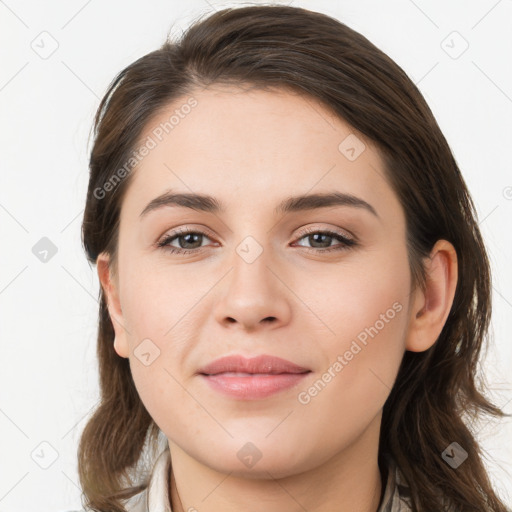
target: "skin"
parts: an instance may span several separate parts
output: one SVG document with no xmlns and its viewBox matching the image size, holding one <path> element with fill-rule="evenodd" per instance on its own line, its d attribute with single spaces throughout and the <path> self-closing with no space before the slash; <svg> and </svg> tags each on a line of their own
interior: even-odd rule
<svg viewBox="0 0 512 512">
<path fill-rule="evenodd" d="M 116 273 L 104 252 L 98 259 L 98 274 L 107 298 L 116 336 L 114 348 L 120 357 L 129 358 L 135 385 L 149 413 L 168 438 L 178 495 L 171 484 L 172 512 L 193 509 L 211 512 L 250 511 L 376 512 L 383 488 L 377 461 L 382 408 L 390 392 L 405 350 L 425 351 L 437 340 L 450 310 L 457 280 L 457 258 L 452 244 L 440 239 L 425 262 L 428 274 L 426 290 L 412 289 L 406 249 L 405 215 L 396 195 L 384 178 L 383 165 L 376 147 L 319 103 L 286 90 L 260 91 L 216 86 L 192 93 L 198 104 L 138 165 L 122 204 Z M 219 357 L 233 354 L 254 355 L 272 354 L 312 370 L 300 385 L 260 400 L 234 400 L 211 389 L 196 374 L 199 368 Z M 369 202 L 378 214 L 378 218 L 362 208 L 337 206 L 275 216 L 274 207 L 287 196 L 332 191 L 350 193 Z M 299 403 L 298 394 L 310 388 L 365 329 L 371 326 L 397 302 L 402 308 L 307 404 Z M 210 194 L 226 205 L 226 212 L 216 214 L 167 205 L 139 217 L 146 204 L 167 190 Z M 154 244 L 180 226 L 207 233 L 202 239 L 174 238 L 172 247 L 199 248 L 192 254 L 176 255 Z M 359 245 L 327 253 L 324 248 L 343 245 L 336 237 L 314 241 L 303 228 L 328 229 L 356 238 Z M 337 147 L 350 134 L 355 134 L 367 148 L 352 162 Z M 263 252 L 250 264 L 235 251 L 246 236 L 252 236 Z M 146 367 L 133 352 L 145 338 L 160 349 L 159 356 Z M 248 468 L 236 455 L 248 441 L 262 453 L 260 461 Z M 174 101 L 148 124 L 141 141 L 189 97 Z"/>
</svg>

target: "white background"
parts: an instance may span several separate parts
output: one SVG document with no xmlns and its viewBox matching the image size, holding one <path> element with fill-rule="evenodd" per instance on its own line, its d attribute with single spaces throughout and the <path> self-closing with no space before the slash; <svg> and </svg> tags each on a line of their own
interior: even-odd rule
<svg viewBox="0 0 512 512">
<path fill-rule="evenodd" d="M 113 75 L 134 60 L 160 46 L 173 23 L 173 35 L 181 33 L 197 15 L 223 7 L 243 4 L 199 0 L 182 3 L 172 0 L 119 1 L 80 0 L 47 2 L 0 0 L 0 110 L 1 114 L 0 233 L 2 244 L 0 272 L 0 434 L 0 511 L 60 511 L 80 508 L 80 491 L 77 483 L 76 452 L 79 436 L 99 397 L 95 356 L 98 284 L 95 267 L 89 267 L 79 239 L 88 176 L 87 141 L 95 110 Z M 484 368 L 496 403 L 512 414 L 512 270 L 512 156 L 511 151 L 512 129 L 512 0 L 455 1 L 397 0 L 382 2 L 377 0 L 307 1 L 294 0 L 291 4 L 327 13 L 359 31 L 395 60 L 421 89 L 448 140 L 474 199 L 493 268 L 493 339 Z M 479 433 L 493 481 L 508 503 L 512 503 L 512 421 L 483 425 Z M 44 264 L 31 251 L 40 238 L 47 237 L 57 246 L 57 253 Z M 33 48 L 46 51 L 58 43 L 55 53 L 43 59 Z"/>
</svg>

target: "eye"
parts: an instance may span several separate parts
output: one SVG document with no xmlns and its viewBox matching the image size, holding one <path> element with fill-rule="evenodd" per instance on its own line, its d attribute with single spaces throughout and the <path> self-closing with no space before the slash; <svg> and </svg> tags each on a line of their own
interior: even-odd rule
<svg viewBox="0 0 512 512">
<path fill-rule="evenodd" d="M 329 230 L 321 230 L 308 228 L 298 240 L 306 239 L 314 246 L 310 247 L 298 244 L 298 246 L 308 250 L 319 253 L 346 250 L 357 245 L 357 242 L 344 234 Z M 156 243 L 156 246 L 165 250 L 171 253 L 182 254 L 197 253 L 205 246 L 201 245 L 205 238 L 209 239 L 208 235 L 201 231 L 189 229 L 179 229 L 171 233 L 165 235 L 161 240 Z M 340 243 L 334 246 L 330 246 L 333 240 L 338 240 Z M 178 241 L 178 247 L 172 244 Z M 319 247 L 314 247 L 315 244 L 319 244 Z"/>
<path fill-rule="evenodd" d="M 157 244 L 158 247 L 163 248 L 172 253 L 186 254 L 192 252 L 197 252 L 202 247 L 201 242 L 204 237 L 209 238 L 203 231 L 196 231 L 189 229 L 180 229 L 164 236 Z M 179 247 L 172 246 L 170 242 L 178 241 Z"/>
<path fill-rule="evenodd" d="M 308 229 L 306 231 L 306 235 L 302 236 L 299 240 L 306 239 L 313 247 L 307 247 L 300 245 L 300 246 L 313 251 L 322 253 L 334 251 L 346 250 L 358 244 L 354 239 L 340 233 L 329 230 Z M 342 243 L 331 247 L 332 240 L 337 240 Z M 320 245 L 320 247 L 314 247 L 315 243 Z"/>
</svg>

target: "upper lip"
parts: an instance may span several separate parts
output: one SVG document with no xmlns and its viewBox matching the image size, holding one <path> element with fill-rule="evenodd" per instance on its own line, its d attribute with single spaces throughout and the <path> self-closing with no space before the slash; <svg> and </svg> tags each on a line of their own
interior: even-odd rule
<svg viewBox="0 0 512 512">
<path fill-rule="evenodd" d="M 246 358 L 240 355 L 232 355 L 217 359 L 198 370 L 200 374 L 214 375 L 226 372 L 234 372 L 256 374 L 305 373 L 310 371 L 308 368 L 304 368 L 289 361 L 278 357 L 267 355 L 261 355 L 251 358 Z"/>
</svg>

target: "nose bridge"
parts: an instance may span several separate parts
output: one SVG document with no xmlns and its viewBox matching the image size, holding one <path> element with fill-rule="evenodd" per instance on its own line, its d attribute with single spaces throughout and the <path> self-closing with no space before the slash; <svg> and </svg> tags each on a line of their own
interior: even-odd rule
<svg viewBox="0 0 512 512">
<path fill-rule="evenodd" d="M 233 270 L 230 285 L 230 292 L 236 294 L 238 300 L 250 302 L 253 306 L 260 301 L 268 301 L 271 290 L 275 293 L 274 287 L 270 281 L 270 277 L 275 278 L 269 268 L 272 260 L 268 242 L 264 245 L 257 240 L 254 236 L 248 234 L 235 248 L 235 253 L 232 259 Z"/>
<path fill-rule="evenodd" d="M 271 243 L 267 240 L 266 244 L 260 243 L 253 235 L 248 235 L 236 246 L 230 262 L 231 271 L 228 280 L 227 286 L 223 289 L 222 296 L 216 307 L 216 316 L 218 321 L 226 323 L 235 321 L 242 324 L 247 328 L 255 326 L 264 320 L 272 319 L 273 323 L 286 321 L 289 315 L 289 306 L 283 285 L 276 276 L 271 251 Z"/>
</svg>

